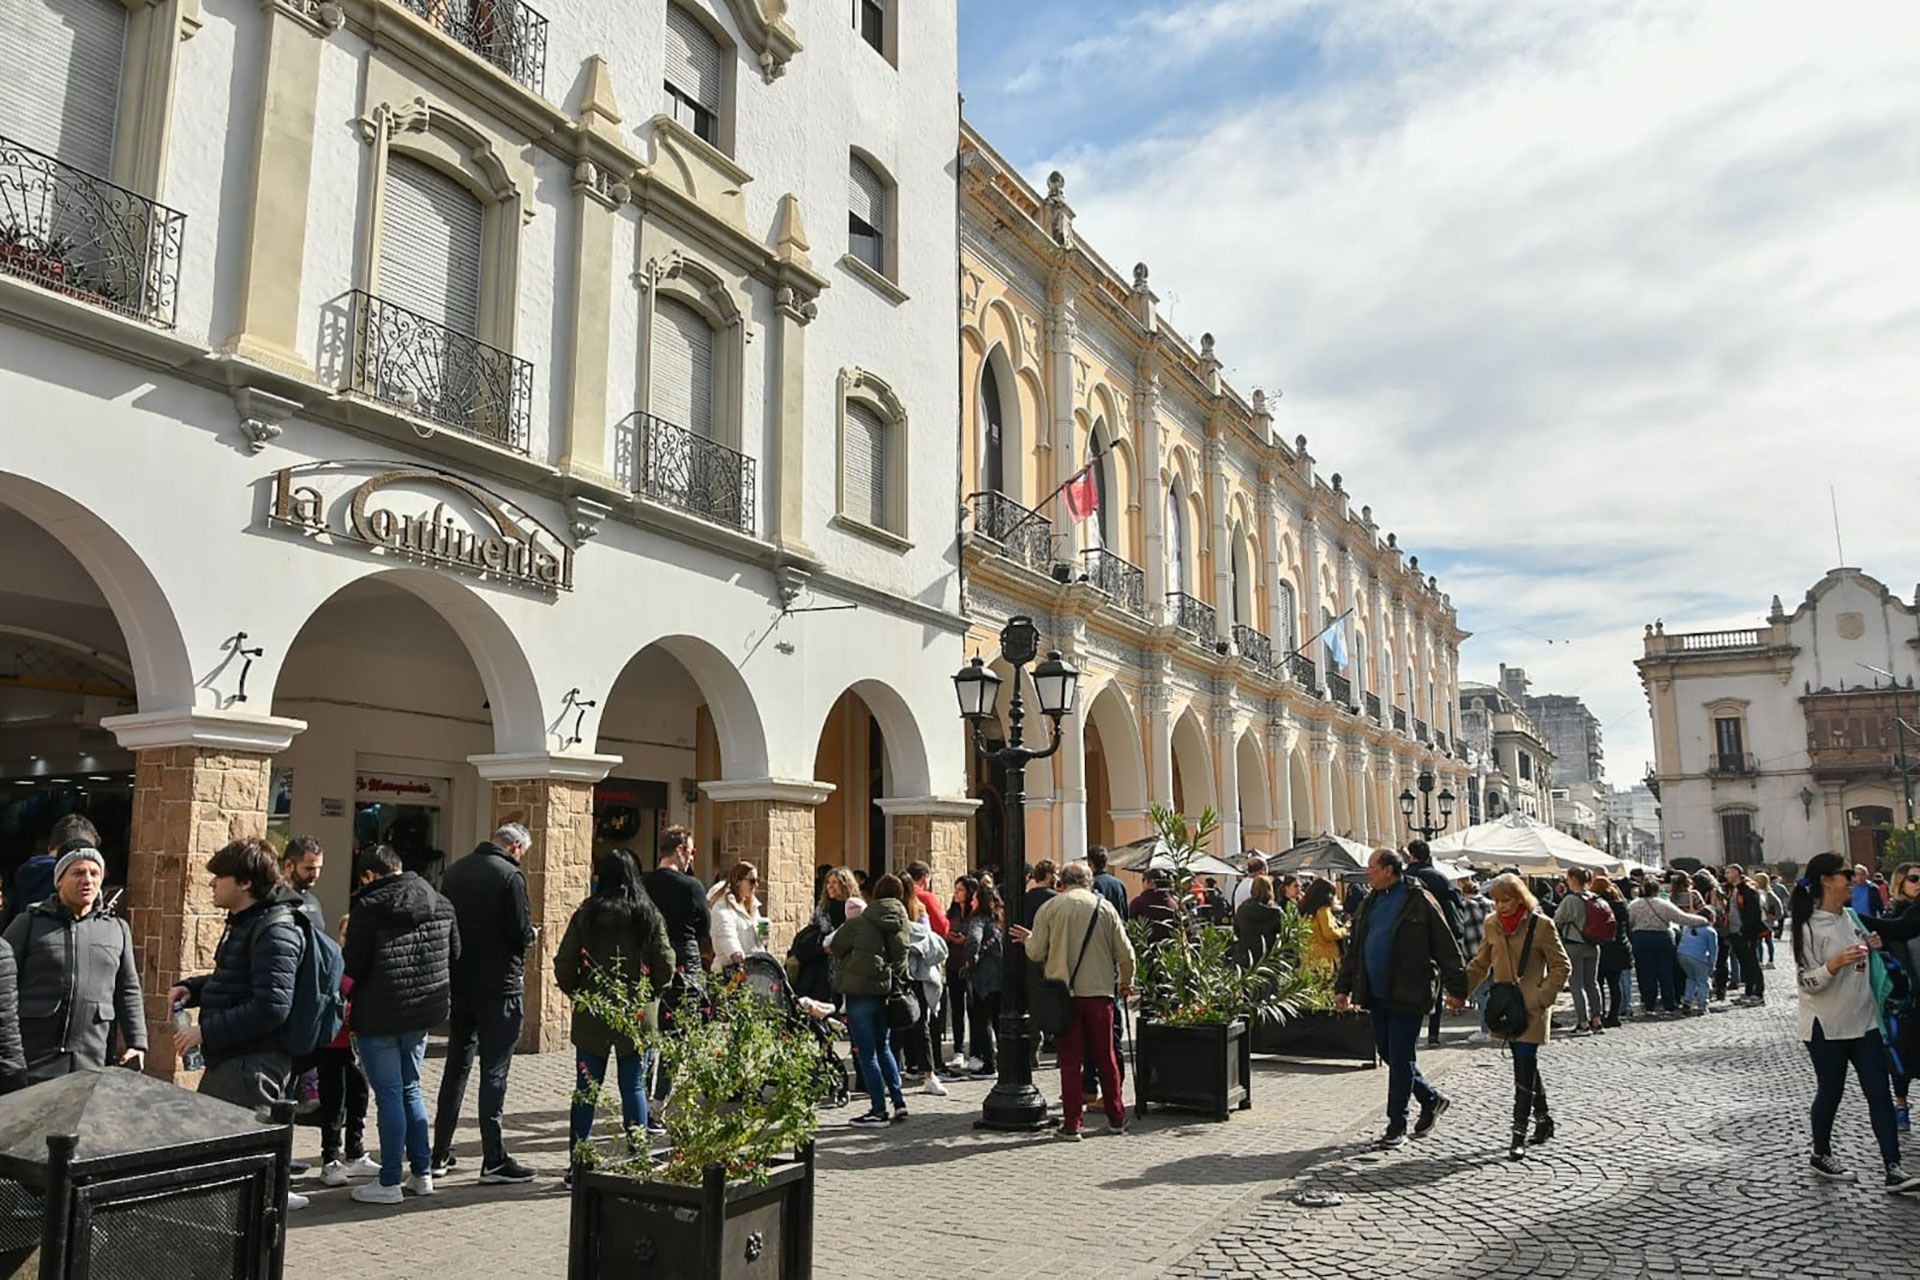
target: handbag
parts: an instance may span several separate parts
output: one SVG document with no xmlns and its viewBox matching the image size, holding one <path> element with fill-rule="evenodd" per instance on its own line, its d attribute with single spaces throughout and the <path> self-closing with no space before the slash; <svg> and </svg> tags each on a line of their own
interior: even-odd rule
<svg viewBox="0 0 1920 1280">
<path fill-rule="evenodd" d="M 895 972 L 891 979 L 889 992 L 886 1002 L 886 1016 L 890 1030 L 904 1031 L 916 1025 L 920 1019 L 922 1010 L 921 999 L 910 980 Z"/>
<path fill-rule="evenodd" d="M 1100 917 L 1100 903 L 1097 899 L 1081 946 L 1066 981 L 1043 977 L 1033 988 L 1029 1011 L 1032 1022 L 1043 1033 L 1056 1036 L 1065 1034 L 1072 1022 L 1072 986 Z"/>
<path fill-rule="evenodd" d="M 1505 981 L 1496 981 L 1490 986 L 1484 1015 L 1490 1032 L 1501 1038 L 1511 1040 L 1525 1034 L 1531 1021 L 1531 1013 L 1527 1007 L 1525 996 L 1518 983 L 1519 965 L 1515 964 L 1512 970 L 1513 977 Z M 1535 929 L 1539 917 L 1536 912 L 1529 920 L 1522 957 L 1531 956 Z"/>
</svg>

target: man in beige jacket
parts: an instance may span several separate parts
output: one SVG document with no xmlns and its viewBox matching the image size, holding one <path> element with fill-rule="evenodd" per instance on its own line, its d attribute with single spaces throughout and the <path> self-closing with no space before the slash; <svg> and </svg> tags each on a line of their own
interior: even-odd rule
<svg viewBox="0 0 1920 1280">
<path fill-rule="evenodd" d="M 1092 874 L 1086 862 L 1073 862 L 1058 872 L 1057 895 L 1040 906 L 1030 930 L 1014 927 L 1012 936 L 1023 944 L 1026 958 L 1043 967 L 1047 977 L 1069 984 L 1072 995 L 1073 1018 L 1056 1045 L 1062 1084 L 1063 1121 L 1057 1136 L 1069 1140 L 1079 1140 L 1085 1103 L 1082 1085 L 1082 1060 L 1090 1054 L 1099 1080 L 1110 1133 L 1123 1134 L 1127 1123 L 1114 1047 L 1114 995 L 1131 996 L 1136 956 L 1117 913 L 1108 902 L 1091 891 Z"/>
</svg>

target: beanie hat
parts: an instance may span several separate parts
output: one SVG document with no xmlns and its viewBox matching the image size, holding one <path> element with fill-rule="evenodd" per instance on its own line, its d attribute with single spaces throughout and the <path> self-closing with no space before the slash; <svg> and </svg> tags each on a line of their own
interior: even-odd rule
<svg viewBox="0 0 1920 1280">
<path fill-rule="evenodd" d="M 104 877 L 106 869 L 104 858 L 98 850 L 91 847 L 83 846 L 68 851 L 59 858 L 55 867 L 54 881 L 56 885 L 68 869 L 80 862 L 89 861 L 99 866 Z"/>
</svg>

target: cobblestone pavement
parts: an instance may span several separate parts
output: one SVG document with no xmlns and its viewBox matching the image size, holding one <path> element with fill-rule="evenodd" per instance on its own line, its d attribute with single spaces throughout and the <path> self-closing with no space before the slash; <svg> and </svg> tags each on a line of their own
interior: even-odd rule
<svg viewBox="0 0 1920 1280">
<path fill-rule="evenodd" d="M 1541 1063 L 1558 1135 L 1517 1166 L 1504 1158 L 1510 1114 L 1510 1063 L 1499 1048 L 1483 1049 L 1452 1069 L 1444 1087 L 1455 1103 L 1433 1135 L 1395 1153 L 1379 1153 L 1359 1143 L 1321 1156 L 1169 1272 L 1182 1277 L 1440 1278 L 1553 1277 L 1563 1280 L 1892 1280 L 1920 1275 L 1911 1244 L 1920 1228 L 1920 1198 L 1886 1195 L 1861 1096 L 1851 1083 L 1836 1132 L 1835 1155 L 1862 1175 L 1858 1187 L 1818 1182 L 1809 1173 L 1806 1107 L 1813 1093 L 1812 1071 L 1796 1033 L 1792 993 L 1762 1009 L 1719 1012 L 1702 1021 L 1635 1023 L 1597 1039 L 1557 1040 L 1542 1052 Z M 1343 1202 L 1328 1208 L 1301 1207 L 1292 1196 L 1306 1189 L 1336 1192 Z"/>
</svg>

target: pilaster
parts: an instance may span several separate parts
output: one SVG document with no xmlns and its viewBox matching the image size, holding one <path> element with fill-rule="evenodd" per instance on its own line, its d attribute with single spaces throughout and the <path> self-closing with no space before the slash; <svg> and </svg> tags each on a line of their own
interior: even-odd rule
<svg viewBox="0 0 1920 1280">
<path fill-rule="evenodd" d="M 815 809 L 836 789 L 830 784 L 812 781 L 765 778 L 701 783 L 702 791 L 718 804 L 718 828 L 724 857 L 752 862 L 760 872 L 763 899 L 770 926 L 769 949 L 779 956 L 810 917 L 814 905 L 812 889 L 816 850 Z"/>
</svg>

